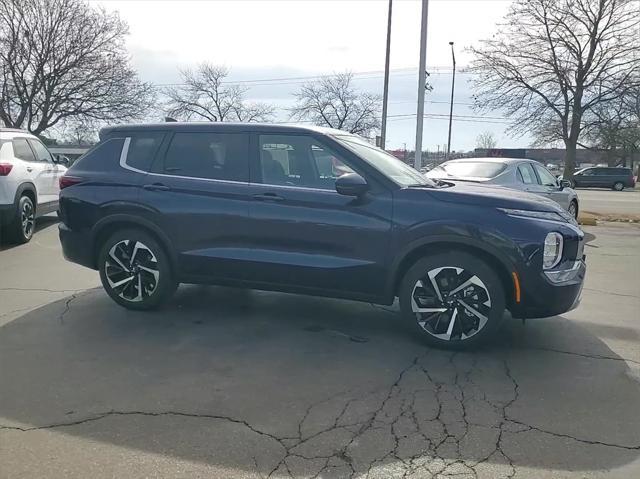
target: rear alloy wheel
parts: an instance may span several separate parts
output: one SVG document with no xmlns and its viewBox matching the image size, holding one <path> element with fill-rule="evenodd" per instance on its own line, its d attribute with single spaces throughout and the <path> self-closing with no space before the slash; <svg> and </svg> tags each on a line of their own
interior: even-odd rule
<svg viewBox="0 0 640 479">
<path fill-rule="evenodd" d="M 624 187 L 624 184 L 621 182 L 615 182 L 613 186 L 613 190 L 618 191 L 623 191 Z"/>
<path fill-rule="evenodd" d="M 447 254 L 433 256 L 422 259 L 407 272 L 401 286 L 400 303 L 403 315 L 413 327 L 417 327 L 426 341 L 435 346 L 453 349 L 463 349 L 479 344 L 495 333 L 502 319 L 505 307 L 504 292 L 499 279 L 492 269 L 483 262 L 465 253 Z"/>
<path fill-rule="evenodd" d="M 100 276 L 104 287 L 109 296 L 119 304 L 130 309 L 142 310 L 155 308 L 168 298 L 175 289 L 175 284 L 167 256 L 154 238 L 141 231 L 133 230 L 118 232 L 110 238 L 104 245 L 101 251 L 99 261 Z"/>
<path fill-rule="evenodd" d="M 21 244 L 29 242 L 33 236 L 35 229 L 35 215 L 36 213 L 34 204 L 30 197 L 25 195 L 20 198 L 18 202 L 16 212 L 13 221 L 8 225 L 7 229 L 11 240 L 16 243 Z"/>
<path fill-rule="evenodd" d="M 568 209 L 568 213 L 573 217 L 577 219 L 578 215 L 578 206 L 576 201 L 574 200 L 572 200 L 570 204 Z"/>
</svg>

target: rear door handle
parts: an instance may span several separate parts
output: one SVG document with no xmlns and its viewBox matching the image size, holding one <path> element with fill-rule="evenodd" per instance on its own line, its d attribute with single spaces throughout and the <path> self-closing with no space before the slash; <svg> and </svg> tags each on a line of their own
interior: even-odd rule
<svg viewBox="0 0 640 479">
<path fill-rule="evenodd" d="M 153 183 L 155 184 L 149 184 L 143 185 L 144 190 L 155 191 L 169 191 L 172 189 L 168 186 L 163 184 L 157 183 Z"/>
<path fill-rule="evenodd" d="M 33 168 L 29 166 L 27 166 L 26 169 L 28 172 L 32 172 L 33 170 Z"/>
<path fill-rule="evenodd" d="M 253 199 L 260 201 L 283 201 L 286 199 L 274 193 L 264 193 L 262 194 L 257 194 L 253 195 Z"/>
</svg>

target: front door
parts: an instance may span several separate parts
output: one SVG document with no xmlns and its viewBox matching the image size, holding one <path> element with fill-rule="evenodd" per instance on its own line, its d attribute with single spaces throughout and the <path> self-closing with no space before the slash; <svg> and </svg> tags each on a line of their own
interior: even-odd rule
<svg viewBox="0 0 640 479">
<path fill-rule="evenodd" d="M 151 211 L 148 216 L 169 238 L 178 257 L 177 262 L 179 276 L 187 279 L 204 280 L 213 278 L 244 279 L 243 264 L 247 255 L 249 150 L 248 135 L 241 133 L 217 133 L 205 131 L 179 131 L 164 140 L 150 173 L 143 180 L 140 191 L 140 202 Z M 137 150 L 133 142 L 146 140 L 134 136 L 128 152 Z M 136 159 L 127 157 L 126 164 L 130 167 L 130 160 L 135 163 Z M 145 153 L 149 148 L 138 148 Z"/>
<path fill-rule="evenodd" d="M 58 201 L 59 193 L 59 178 L 58 165 L 54 164 L 52 155 L 44 145 L 39 140 L 30 138 L 29 137 L 28 142 L 33 150 L 37 161 L 41 162 L 42 166 L 42 176 L 41 178 L 43 187 L 41 203 L 54 203 Z"/>
<path fill-rule="evenodd" d="M 358 166 L 336 153 L 335 149 L 310 135 L 293 135 L 259 134 L 254 141 L 258 151 L 253 154 L 250 217 L 252 224 L 253 261 L 252 276 L 255 280 L 272 284 L 287 285 L 292 288 L 348 296 L 375 297 L 382 294 L 385 283 L 392 215 L 392 197 L 390 191 L 358 171 Z M 341 195 L 335 191 L 335 181 L 338 176 L 355 170 L 369 182 L 371 190 L 360 198 Z"/>
<path fill-rule="evenodd" d="M 533 167 L 536 173 L 540 185 L 549 197 L 561 205 L 564 209 L 568 209 L 569 205 L 569 196 L 567 192 L 560 188 L 556 178 L 545 168 L 541 165 L 533 164 Z"/>
</svg>

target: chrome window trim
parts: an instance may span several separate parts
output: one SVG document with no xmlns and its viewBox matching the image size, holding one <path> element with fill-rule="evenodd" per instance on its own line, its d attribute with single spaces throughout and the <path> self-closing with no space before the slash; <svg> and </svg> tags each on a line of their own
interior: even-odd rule
<svg viewBox="0 0 640 479">
<path fill-rule="evenodd" d="M 319 188 L 305 187 L 293 185 L 281 185 L 260 183 L 248 181 L 241 181 L 217 179 L 167 174 L 164 173 L 148 172 L 132 167 L 126 163 L 131 137 L 125 137 L 120 157 L 120 161 L 119 163 L 122 168 L 142 174 L 163 177 L 196 180 L 219 183 L 248 185 L 255 186 L 263 186 L 277 188 L 281 188 L 320 192 L 338 194 L 337 191 L 331 189 Z"/>
</svg>

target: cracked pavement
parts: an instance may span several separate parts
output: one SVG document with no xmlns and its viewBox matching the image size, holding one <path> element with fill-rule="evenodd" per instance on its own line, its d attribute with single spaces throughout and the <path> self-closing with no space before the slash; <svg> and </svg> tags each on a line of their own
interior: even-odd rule
<svg viewBox="0 0 640 479">
<path fill-rule="evenodd" d="M 375 307 L 369 304 L 294 295 L 184 285 L 165 309 L 150 314 L 126 311 L 114 304 L 98 286 L 97 274 L 63 261 L 53 226 L 40 229 L 31 244 L 0 251 L 0 477 L 84 477 L 413 478 L 639 477 L 640 473 L 640 312 L 638 225 L 607 225 L 589 229 L 588 278 L 581 307 L 560 317 L 523 322 L 507 319 L 493 345 L 468 354 L 428 349 L 399 322 L 397 307 Z"/>
</svg>

